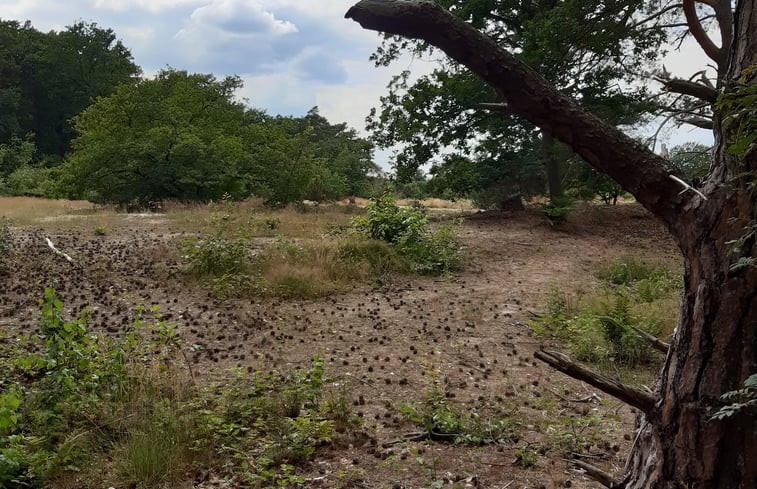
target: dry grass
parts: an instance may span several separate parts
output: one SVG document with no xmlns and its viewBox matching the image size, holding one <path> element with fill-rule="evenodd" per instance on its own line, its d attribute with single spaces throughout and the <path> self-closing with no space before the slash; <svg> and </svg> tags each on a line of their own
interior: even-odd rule
<svg viewBox="0 0 757 489">
<path fill-rule="evenodd" d="M 0 216 L 5 216 L 11 219 L 16 224 L 23 225 L 36 223 L 41 221 L 58 219 L 71 220 L 77 217 L 85 217 L 99 212 L 94 205 L 86 201 L 57 200 L 28 197 L 0 197 Z"/>
<path fill-rule="evenodd" d="M 338 240 L 319 241 L 307 240 L 295 245 L 287 245 L 286 250 L 276 246 L 267 252 L 264 266 L 262 271 L 270 293 L 287 297 L 310 298 L 322 296 L 346 289 L 360 279 L 367 277 L 368 273 L 367 264 L 344 259 L 340 253 L 340 244 Z"/>
</svg>

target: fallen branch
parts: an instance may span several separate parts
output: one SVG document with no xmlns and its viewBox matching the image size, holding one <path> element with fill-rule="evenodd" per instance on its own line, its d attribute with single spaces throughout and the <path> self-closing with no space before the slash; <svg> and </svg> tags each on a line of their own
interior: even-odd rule
<svg viewBox="0 0 757 489">
<path fill-rule="evenodd" d="M 74 264 L 74 260 L 68 255 L 67 254 L 62 252 L 55 247 L 53 243 L 50 239 L 46 237 L 45 239 L 48 246 L 54 253 L 66 259 L 69 263 Z"/>
<path fill-rule="evenodd" d="M 634 326 L 630 327 L 636 332 L 639 337 L 648 343 L 654 348 L 662 353 L 667 354 L 671 345 L 650 334 L 645 331 Z"/>
<path fill-rule="evenodd" d="M 611 395 L 649 415 L 654 412 L 655 400 L 653 396 L 645 392 L 591 371 L 569 359 L 566 355 L 553 351 L 540 350 L 534 353 L 534 356 L 567 375 L 576 379 L 581 380 Z"/>
<path fill-rule="evenodd" d="M 571 460 L 570 462 L 584 471 L 590 477 L 606 487 L 611 488 L 616 487 L 616 482 L 612 476 L 606 472 L 592 465 L 580 460 Z"/>
</svg>

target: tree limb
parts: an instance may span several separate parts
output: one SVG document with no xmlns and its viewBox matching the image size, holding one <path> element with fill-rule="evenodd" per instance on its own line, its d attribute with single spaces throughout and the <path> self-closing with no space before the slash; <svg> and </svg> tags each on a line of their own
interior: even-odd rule
<svg viewBox="0 0 757 489">
<path fill-rule="evenodd" d="M 503 49 L 494 41 L 431 0 L 361 0 L 346 12 L 346 17 L 357 21 L 365 28 L 425 41 L 441 49 L 451 58 L 464 65 L 495 89 L 511 111 L 550 133 L 556 138 L 569 146 L 588 163 L 614 179 L 649 210 L 663 220 L 676 235 L 685 235 L 688 220 L 681 214 L 685 196 L 678 196 L 678 188 L 667 176 L 673 174 L 683 177 L 679 170 L 615 128 L 605 123 L 558 90 L 537 73 Z"/>
<path fill-rule="evenodd" d="M 713 120 L 701 117 L 686 117 L 684 118 L 677 118 L 678 122 L 692 125 L 699 128 L 709 130 L 714 130 L 714 124 Z"/>
<path fill-rule="evenodd" d="M 668 91 L 692 96 L 708 102 L 712 104 L 716 102 L 719 93 L 713 88 L 703 84 L 692 81 L 676 78 L 667 80 L 658 78 L 658 81 L 660 81 Z"/>
<path fill-rule="evenodd" d="M 612 488 L 618 485 L 611 475 L 595 466 L 580 460 L 570 460 L 570 463 L 584 470 L 588 476 L 589 476 L 606 487 Z"/>
<path fill-rule="evenodd" d="M 689 27 L 689 31 L 706 54 L 717 63 L 719 70 L 725 69 L 727 54 L 727 47 L 720 48 L 714 44 L 704 29 L 696 13 L 696 0 L 683 0 L 683 10 Z"/>
<path fill-rule="evenodd" d="M 670 346 L 669 344 L 652 335 L 641 329 L 634 326 L 630 327 L 636 332 L 639 337 L 647 342 L 651 346 L 657 350 L 663 353 L 667 354 L 669 350 Z"/>
<path fill-rule="evenodd" d="M 609 378 L 591 371 L 570 360 L 566 355 L 553 351 L 540 350 L 534 353 L 534 356 L 567 375 L 585 382 L 611 395 L 649 415 L 654 412 L 655 400 L 653 396 L 645 392 L 618 382 Z"/>
</svg>

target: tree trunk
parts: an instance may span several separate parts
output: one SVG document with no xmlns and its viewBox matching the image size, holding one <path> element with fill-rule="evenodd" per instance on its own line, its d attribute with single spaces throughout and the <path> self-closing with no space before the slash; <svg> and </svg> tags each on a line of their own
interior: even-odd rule
<svg viewBox="0 0 757 489">
<path fill-rule="evenodd" d="M 542 130 L 542 156 L 544 161 L 545 171 L 547 179 L 548 191 L 550 198 L 559 197 L 563 195 L 562 183 L 560 175 L 560 166 L 559 161 L 556 157 L 554 149 L 554 141 L 552 136 L 547 130 Z"/>
<path fill-rule="evenodd" d="M 555 136 L 597 169 L 611 176 L 667 225 L 685 257 L 680 320 L 660 377 L 653 407 L 646 404 L 624 478 L 615 487 L 639 489 L 728 489 L 757 487 L 757 429 L 754 416 L 742 414 L 720 421 L 711 418 L 721 405 L 720 395 L 739 388 L 747 377 L 757 371 L 757 268 L 749 266 L 736 270 L 730 269 L 736 259 L 731 242 L 745 234 L 744 227 L 757 224 L 757 151 L 737 158 L 727 153 L 727 144 L 736 128 L 723 126 L 722 113 L 715 116 L 716 157 L 710 177 L 701 189 L 707 200 L 684 188 L 671 177 L 686 179 L 665 161 L 591 115 L 485 36 L 429 0 L 362 0 L 346 13 L 367 28 L 423 40 L 439 48 L 494 87 L 512 111 Z M 738 0 L 734 22 L 734 33 L 728 56 L 725 90 L 731 90 L 746 68 L 757 63 L 757 0 Z M 754 235 L 740 247 L 743 255 L 757 256 Z M 756 84 L 756 73 L 745 83 Z"/>
</svg>

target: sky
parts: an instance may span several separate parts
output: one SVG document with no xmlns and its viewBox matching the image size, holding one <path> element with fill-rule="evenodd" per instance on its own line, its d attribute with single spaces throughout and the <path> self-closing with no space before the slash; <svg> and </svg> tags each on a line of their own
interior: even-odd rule
<svg viewBox="0 0 757 489">
<path fill-rule="evenodd" d="M 242 78 L 245 87 L 238 93 L 250 106 L 266 110 L 270 114 L 302 116 L 315 105 L 331 123 L 343 122 L 363 133 L 365 118 L 372 107 L 377 107 L 391 77 L 407 68 L 416 76 L 431 72 L 434 65 L 423 60 L 404 58 L 387 68 L 376 68 L 368 58 L 380 42 L 380 34 L 362 29 L 357 23 L 344 19 L 344 14 L 356 0 L 0 0 L 0 17 L 4 19 L 29 20 L 39 31 L 61 30 L 79 20 L 96 22 L 100 27 L 111 28 L 129 49 L 147 77 L 168 66 L 200 73 L 212 73 L 218 77 L 237 75 Z M 673 73 L 691 74 L 706 62 L 693 42 L 683 44 L 682 51 L 666 60 L 666 67 Z M 707 142 L 707 132 L 683 130 L 668 134 L 668 146 L 691 140 Z M 387 169 L 390 151 L 381 151 L 376 154 L 376 161 Z"/>
</svg>

